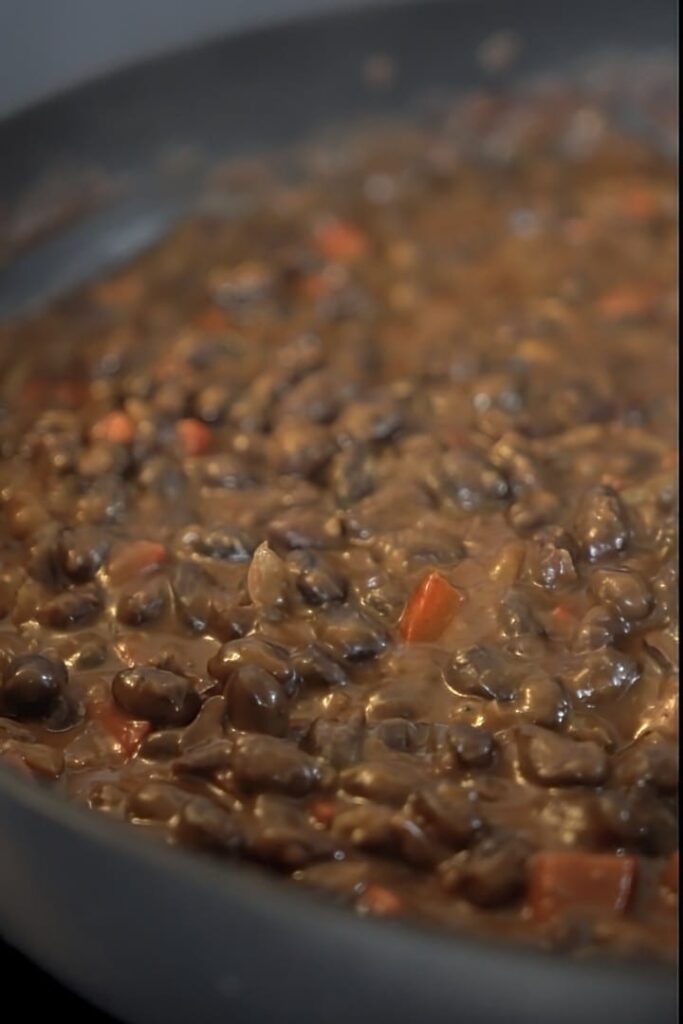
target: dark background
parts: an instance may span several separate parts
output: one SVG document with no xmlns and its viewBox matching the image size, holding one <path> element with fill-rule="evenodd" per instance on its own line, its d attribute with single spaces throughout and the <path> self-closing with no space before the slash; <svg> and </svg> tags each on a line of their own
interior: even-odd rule
<svg viewBox="0 0 683 1024">
<path fill-rule="evenodd" d="M 60 985 L 0 939 L 0 976 L 3 980 L 3 1001 L 5 1007 L 30 1007 L 32 1018 L 41 1010 L 49 1011 L 51 1018 L 63 1021 L 67 1020 L 73 1024 L 119 1024 L 114 1019 L 98 1011 Z"/>
</svg>

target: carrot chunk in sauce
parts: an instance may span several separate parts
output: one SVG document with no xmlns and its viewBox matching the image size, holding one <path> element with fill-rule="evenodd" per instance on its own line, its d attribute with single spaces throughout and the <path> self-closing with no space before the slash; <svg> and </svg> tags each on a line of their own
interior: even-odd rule
<svg viewBox="0 0 683 1024">
<path fill-rule="evenodd" d="M 562 912 L 578 907 L 585 907 L 600 913 L 623 913 L 627 906 L 634 887 L 636 875 L 636 862 L 634 857 L 573 851 L 548 851 L 537 854 L 532 860 L 530 873 L 529 898 L 532 915 L 538 921 L 546 920 Z"/>
<path fill-rule="evenodd" d="M 114 553 L 109 564 L 109 574 L 113 583 L 118 585 L 133 577 L 140 575 L 157 568 L 166 562 L 168 554 L 165 546 L 155 541 L 141 540 L 131 542 L 121 545 Z"/>
<path fill-rule="evenodd" d="M 430 642 L 438 639 L 452 620 L 463 600 L 461 593 L 457 590 L 438 572 L 431 572 L 423 580 L 410 598 L 402 614 L 399 625 L 401 636 L 408 642 Z"/>
</svg>

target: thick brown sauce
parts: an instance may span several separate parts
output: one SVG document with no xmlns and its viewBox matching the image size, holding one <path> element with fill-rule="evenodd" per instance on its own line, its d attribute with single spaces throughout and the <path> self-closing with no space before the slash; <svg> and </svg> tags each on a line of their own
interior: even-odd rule
<svg viewBox="0 0 683 1024">
<path fill-rule="evenodd" d="M 401 914 L 562 948 L 673 956 L 676 930 L 677 652 L 676 569 L 676 172 L 674 162 L 652 145 L 621 133 L 609 85 L 547 84 L 505 100 L 484 94 L 456 103 L 431 123 L 361 135 L 305 153 L 294 184 L 252 175 L 248 211 L 236 218 L 198 217 L 124 271 L 3 332 L 0 407 L 0 759 L 66 789 L 74 798 L 172 842 L 266 863 L 301 883 L 330 890 L 367 913 Z M 667 129 L 674 96 L 665 73 L 660 81 L 619 93 L 654 129 Z M 434 608 L 417 613 L 409 598 L 433 570 L 455 603 L 432 636 Z"/>
</svg>

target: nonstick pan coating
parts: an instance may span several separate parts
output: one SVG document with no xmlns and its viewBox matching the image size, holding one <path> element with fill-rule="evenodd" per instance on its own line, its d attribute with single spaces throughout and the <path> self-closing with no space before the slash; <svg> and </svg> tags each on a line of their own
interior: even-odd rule
<svg viewBox="0 0 683 1024">
<path fill-rule="evenodd" d="M 246 868 L 208 864 L 169 850 L 3 773 L 0 777 L 0 933 L 60 979 L 109 1012 L 135 1024 L 291 1021 L 330 1024 L 373 1021 L 485 1024 L 524 1024 L 534 1021 L 646 1024 L 674 1020 L 676 985 L 672 970 L 650 966 L 575 962 L 410 928 L 362 920 Z M 419 92 L 476 87 L 483 79 L 474 51 L 493 30 L 514 29 L 525 44 L 515 75 L 557 68 L 606 51 L 639 52 L 674 47 L 677 8 L 664 0 L 578 0 L 571 4 L 527 0 L 400 4 L 307 20 L 227 39 L 120 72 L 0 123 L 0 198 L 11 206 L 49 169 L 94 167 L 127 185 L 115 198 L 20 253 L 0 270 L 0 317 L 37 303 L 149 244 L 192 201 L 198 178 L 167 176 L 158 157 L 182 145 L 213 157 L 272 148 L 306 136 L 316 128 L 370 114 L 399 111 Z M 366 57 L 379 52 L 395 57 L 399 75 L 390 91 L 368 91 L 359 72 Z"/>
</svg>

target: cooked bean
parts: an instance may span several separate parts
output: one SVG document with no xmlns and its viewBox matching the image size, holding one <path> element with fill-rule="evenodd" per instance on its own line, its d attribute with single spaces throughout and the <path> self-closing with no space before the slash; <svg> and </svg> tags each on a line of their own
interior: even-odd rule
<svg viewBox="0 0 683 1024">
<path fill-rule="evenodd" d="M 292 746 L 285 740 L 270 736 L 256 735 L 242 737 L 238 740 L 233 760 L 233 768 L 237 779 L 244 788 L 285 793 L 294 796 L 303 796 L 332 782 L 333 774 L 322 760 L 315 758 Z"/>
<path fill-rule="evenodd" d="M 214 656 L 209 660 L 208 669 L 211 675 L 221 683 L 227 682 L 238 669 L 245 665 L 254 665 L 273 675 L 288 696 L 292 696 L 296 690 L 298 679 L 289 651 L 285 648 L 261 636 L 255 634 L 251 636 L 224 644 Z"/>
<path fill-rule="evenodd" d="M 595 561 L 607 555 L 617 554 L 626 548 L 629 537 L 629 531 L 625 510 L 616 492 L 611 487 L 601 486 L 590 490 L 582 497 L 575 520 L 575 531 L 583 556 L 591 561 Z"/>
<path fill-rule="evenodd" d="M 387 637 L 383 627 L 366 613 L 345 608 L 336 609 L 330 608 L 321 623 L 319 634 L 321 640 L 339 657 L 347 661 L 356 662 L 374 658 L 386 647 Z"/>
<path fill-rule="evenodd" d="M 53 629 L 65 630 L 89 625 L 96 621 L 102 610 L 102 599 L 100 591 L 91 586 L 87 585 L 77 590 L 70 590 L 60 594 L 48 600 L 37 609 L 36 618 L 44 626 Z"/>
<path fill-rule="evenodd" d="M 131 669 L 124 669 L 115 676 L 112 685 L 112 694 L 117 704 L 134 718 L 146 720 L 157 726 L 170 725 L 185 725 L 195 717 L 200 708 L 200 699 L 190 680 L 167 670 L 146 666 L 139 666 Z"/>
<path fill-rule="evenodd" d="M 232 724 L 239 729 L 264 733 L 276 736 L 286 735 L 289 721 L 288 702 L 285 692 L 274 676 L 258 665 L 242 664 L 230 677 L 226 691 L 228 716 Z"/>
<path fill-rule="evenodd" d="M 44 717 L 54 708 L 68 681 L 67 670 L 62 662 L 36 654 L 37 655 L 21 655 L 10 660 L 3 669 L 0 687 L 0 708 L 13 717 L 31 719 Z"/>
<path fill-rule="evenodd" d="M 475 905 L 483 907 L 496 907 L 510 902 L 520 895 L 526 883 L 526 868 L 529 852 L 527 845 L 514 836 L 496 835 L 485 838 L 472 849 L 456 855 L 440 865 L 439 872 L 444 887 L 450 892 L 456 892 Z"/>
<path fill-rule="evenodd" d="M 606 605 L 613 607 L 622 618 L 628 621 L 637 621 L 646 617 L 653 608 L 653 600 L 647 584 L 641 573 L 627 569 L 599 569 L 591 577 L 591 587 L 597 598 Z"/>
<path fill-rule="evenodd" d="M 389 758 L 385 760 L 361 763 L 344 770 L 341 775 L 341 784 L 346 791 L 354 795 L 364 797 L 382 803 L 401 805 L 425 780 L 424 771 L 416 764 L 410 761 Z"/>
<path fill-rule="evenodd" d="M 436 831 L 437 835 L 450 846 L 459 849 L 469 845 L 484 826 L 484 820 L 474 792 L 466 792 L 458 785 L 447 783 L 440 783 L 434 786 L 420 788 L 410 801 L 410 812 Z"/>
<path fill-rule="evenodd" d="M 168 583 L 163 578 L 153 578 L 135 583 L 128 584 L 122 592 L 117 603 L 116 615 L 119 620 L 127 625 L 138 626 L 157 621 L 164 615 L 169 603 Z"/>
<path fill-rule="evenodd" d="M 524 759 L 530 776 L 536 781 L 546 785 L 560 786 L 565 785 L 599 785 L 605 780 L 607 772 L 607 759 L 604 749 L 593 741 L 577 741 L 540 728 L 536 728 L 523 734 Z"/>
</svg>

